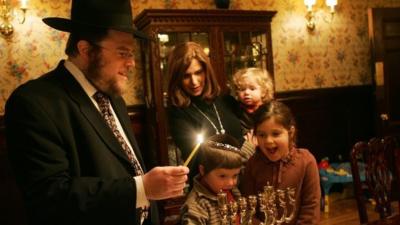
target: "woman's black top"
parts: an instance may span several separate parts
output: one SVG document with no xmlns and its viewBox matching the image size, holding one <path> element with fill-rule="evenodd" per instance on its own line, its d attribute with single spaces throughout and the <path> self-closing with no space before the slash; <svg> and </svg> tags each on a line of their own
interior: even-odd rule
<svg viewBox="0 0 400 225">
<path fill-rule="evenodd" d="M 214 108 L 213 103 L 207 103 L 199 98 L 192 98 L 189 106 L 185 108 L 180 108 L 171 106 L 168 111 L 168 116 L 170 133 L 177 147 L 181 150 L 182 156 L 182 161 L 186 160 L 192 150 L 197 143 L 197 134 L 202 133 L 205 139 L 216 134 L 216 131 L 214 127 L 210 122 L 199 110 L 200 109 L 212 122 L 220 132 L 221 128 L 217 115 Z M 217 98 L 214 102 L 220 118 L 225 133 L 230 135 L 237 139 L 242 145 L 244 141 L 240 121 L 233 111 L 238 109 L 236 100 L 231 95 L 225 95 Z M 191 171 L 195 170 L 197 173 L 197 163 L 191 163 L 189 167 Z"/>
</svg>

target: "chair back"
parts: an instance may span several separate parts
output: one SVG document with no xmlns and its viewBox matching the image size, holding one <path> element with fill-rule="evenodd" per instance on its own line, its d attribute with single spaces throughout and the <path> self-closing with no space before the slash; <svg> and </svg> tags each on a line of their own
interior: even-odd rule
<svg viewBox="0 0 400 225">
<path fill-rule="evenodd" d="M 379 214 L 380 220 L 390 216 L 394 213 L 391 204 L 393 200 L 397 199 L 400 207 L 400 201 L 399 196 L 395 196 L 392 194 L 399 194 L 400 183 L 399 179 L 400 171 L 400 152 L 399 143 L 396 137 L 392 136 L 388 136 L 383 138 L 373 138 L 368 141 L 370 142 L 357 142 L 353 147 L 351 154 L 351 163 L 355 195 L 357 203 L 361 225 L 368 223 L 368 217 L 366 207 L 367 199 L 365 195 L 364 190 L 369 194 L 376 204 L 375 209 Z M 360 174 L 365 174 L 365 179 L 361 179 Z M 359 172 L 363 169 L 365 170 L 363 173 Z M 365 180 L 365 182 L 361 182 L 361 180 Z"/>
</svg>

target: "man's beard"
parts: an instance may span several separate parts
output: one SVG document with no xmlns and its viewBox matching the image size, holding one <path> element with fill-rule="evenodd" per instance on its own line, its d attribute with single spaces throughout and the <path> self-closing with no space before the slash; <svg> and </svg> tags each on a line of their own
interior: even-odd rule
<svg viewBox="0 0 400 225">
<path fill-rule="evenodd" d="M 114 83 L 109 83 L 112 81 L 105 81 L 101 73 L 102 68 L 103 68 L 105 63 L 104 63 L 100 52 L 94 52 L 90 54 L 89 63 L 86 73 L 86 76 L 90 83 L 98 89 L 98 90 L 103 92 L 111 96 L 119 96 L 122 94 L 122 90 L 115 85 Z"/>
</svg>

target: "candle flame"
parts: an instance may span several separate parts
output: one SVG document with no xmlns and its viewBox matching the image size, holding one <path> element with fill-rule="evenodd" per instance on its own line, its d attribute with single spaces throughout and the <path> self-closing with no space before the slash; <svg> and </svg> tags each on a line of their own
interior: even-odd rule
<svg viewBox="0 0 400 225">
<path fill-rule="evenodd" d="M 189 163 L 194 155 L 195 155 L 204 139 L 202 134 L 198 134 L 197 137 L 197 143 L 186 160 L 183 165 L 184 166 L 188 166 Z"/>
<path fill-rule="evenodd" d="M 204 140 L 203 134 L 199 133 L 201 134 L 197 134 L 197 143 L 202 143 Z"/>
</svg>

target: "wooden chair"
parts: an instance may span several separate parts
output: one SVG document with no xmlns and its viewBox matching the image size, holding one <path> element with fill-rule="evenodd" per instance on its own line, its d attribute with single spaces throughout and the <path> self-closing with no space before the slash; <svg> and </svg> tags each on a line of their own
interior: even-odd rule
<svg viewBox="0 0 400 225">
<path fill-rule="evenodd" d="M 360 223 L 363 224 L 400 224 L 400 217 L 398 213 L 395 214 L 391 206 L 392 201 L 397 200 L 400 208 L 400 197 L 393 194 L 399 195 L 400 183 L 399 179 L 400 171 L 400 154 L 399 141 L 396 137 L 390 136 L 382 138 L 373 138 L 368 142 L 357 142 L 353 147 L 351 154 L 351 163 L 353 178 L 354 189 L 359 213 Z M 379 213 L 379 220 L 371 222 L 368 218 L 366 207 L 367 199 L 364 192 L 365 189 L 367 192 L 376 203 L 375 207 L 375 211 Z M 365 182 L 361 182 L 360 171 L 361 167 L 365 168 Z"/>
</svg>

